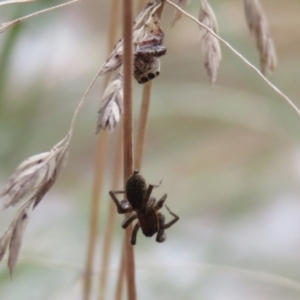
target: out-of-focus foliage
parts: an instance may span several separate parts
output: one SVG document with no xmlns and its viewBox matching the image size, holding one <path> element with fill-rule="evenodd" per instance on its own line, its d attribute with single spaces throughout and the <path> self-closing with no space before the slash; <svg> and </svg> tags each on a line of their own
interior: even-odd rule
<svg viewBox="0 0 300 300">
<path fill-rule="evenodd" d="M 235 56 L 223 47 L 217 82 L 213 89 L 209 86 L 201 60 L 199 28 L 184 17 L 174 27 L 170 28 L 173 10 L 166 6 L 163 17 L 167 55 L 163 57 L 161 75 L 154 81 L 142 173 L 149 182 L 156 183 L 163 178 L 161 187 L 155 190 L 156 197 L 168 192 L 167 202 L 172 210 L 180 216 L 180 221 L 167 231 L 168 239 L 162 245 L 139 234 L 136 247 L 137 283 L 139 299 L 208 299 L 221 300 L 250 299 L 295 300 L 300 298 L 300 251 L 300 146 L 299 142 L 300 119 L 278 96 Z M 0 187 L 2 187 L 17 165 L 27 157 L 48 150 L 66 134 L 74 110 L 89 82 L 105 60 L 108 29 L 109 1 L 93 0 L 40 16 L 0 35 L 0 106 Z M 103 82 L 101 78 L 92 91 L 76 126 L 74 138 L 71 144 L 69 162 L 58 182 L 32 214 L 12 282 L 4 264 L 0 264 L 0 300 L 80 299 L 80 279 L 85 257 L 92 178 L 94 173 L 96 138 L 94 134 Z M 283 11 L 281 0 L 264 0 L 263 4 L 277 51 L 278 67 L 271 80 L 283 90 L 300 106 L 299 19 L 300 2 L 287 0 Z M 242 2 L 234 0 L 224 1 L 210 1 L 218 20 L 220 34 L 259 67 L 259 58 L 246 24 Z M 4 22 L 34 11 L 56 4 L 51 1 L 41 1 L 36 3 L 5 7 L 0 10 L 0 21 Z M 117 216 L 109 289 L 110 300 L 114 292 L 123 231 L 120 226 L 123 217 Z M 108 162 L 100 229 L 106 220 L 113 154 L 111 150 Z M 13 210 L 1 212 L 0 228 L 3 233 L 12 216 Z M 138 115 L 142 87 L 135 84 L 135 119 Z M 200 2 L 192 1 L 187 10 L 197 16 Z"/>
</svg>

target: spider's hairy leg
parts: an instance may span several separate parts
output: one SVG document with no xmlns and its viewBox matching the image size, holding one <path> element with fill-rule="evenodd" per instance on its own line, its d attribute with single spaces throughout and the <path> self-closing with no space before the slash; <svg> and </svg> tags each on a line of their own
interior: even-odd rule
<svg viewBox="0 0 300 300">
<path fill-rule="evenodd" d="M 132 231 L 131 242 L 132 245 L 135 245 L 136 244 L 136 240 L 138 229 L 139 231 L 140 226 L 139 222 L 137 222 L 134 227 Z"/>
<path fill-rule="evenodd" d="M 164 242 L 166 239 L 166 235 L 164 231 L 165 229 L 164 227 L 165 219 L 164 215 L 159 213 L 158 216 L 159 229 L 156 237 L 156 241 L 159 242 Z"/>
<path fill-rule="evenodd" d="M 109 194 L 116 205 L 118 213 L 121 214 L 132 211 L 132 207 L 130 206 L 129 202 L 125 200 L 126 201 L 122 200 L 121 202 L 118 200 L 116 194 L 119 192 L 110 191 Z"/>
<path fill-rule="evenodd" d="M 121 225 L 123 229 L 127 228 L 131 222 L 133 222 L 137 217 L 136 213 L 135 212 L 133 213 L 126 218 L 125 219 L 122 223 L 122 225 Z"/>
<path fill-rule="evenodd" d="M 157 202 L 154 208 L 156 209 L 154 210 L 158 210 L 162 208 L 164 204 L 165 200 L 166 201 L 167 196 L 166 192 Z"/>
<path fill-rule="evenodd" d="M 161 45 L 151 46 L 152 45 L 148 45 L 144 46 L 138 47 L 135 53 L 136 56 L 139 57 L 151 56 L 158 57 L 162 56 L 166 54 L 167 49 L 165 46 Z"/>
<path fill-rule="evenodd" d="M 162 180 L 156 185 L 151 184 L 149 185 L 144 198 L 143 201 L 143 205 L 146 206 L 148 202 L 152 192 L 153 188 L 159 187 L 161 185 L 162 181 Z"/>
<path fill-rule="evenodd" d="M 115 194 L 124 194 L 127 192 L 124 190 L 117 190 L 115 191 L 110 191 L 113 192 Z"/>
<path fill-rule="evenodd" d="M 170 214 L 174 217 L 171 221 L 166 224 L 164 224 L 164 229 L 170 228 L 171 226 L 179 220 L 179 218 L 176 214 L 171 211 L 167 205 L 165 205 L 166 208 Z"/>
<path fill-rule="evenodd" d="M 147 204 L 147 208 L 152 208 L 156 201 L 157 200 L 153 197 L 151 197 L 148 202 Z"/>
</svg>

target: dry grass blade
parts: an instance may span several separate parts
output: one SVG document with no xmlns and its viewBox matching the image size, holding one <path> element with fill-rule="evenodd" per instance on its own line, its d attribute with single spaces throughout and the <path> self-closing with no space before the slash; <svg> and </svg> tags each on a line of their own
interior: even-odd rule
<svg viewBox="0 0 300 300">
<path fill-rule="evenodd" d="M 10 0 L 12 1 L 4 1 L 0 3 L 0 7 L 1 6 L 12 4 L 25 3 L 31 2 L 35 2 L 37 0 L 14 0 L 16 1 Z"/>
<path fill-rule="evenodd" d="M 75 0 L 68 2 L 46 9 L 36 12 L 15 20 L 1 24 L 0 29 L 0 33 L 2 33 L 6 30 L 15 25 L 32 17 L 40 15 L 44 13 L 64 7 L 75 3 L 81 1 L 79 0 Z"/>
<path fill-rule="evenodd" d="M 175 10 L 173 18 L 171 25 L 173 27 L 176 23 L 177 22 L 181 19 L 182 14 L 179 10 Z M 182 9 L 186 9 L 185 8 L 188 4 L 189 6 L 190 0 L 178 0 L 178 6 L 182 8 Z"/>
<path fill-rule="evenodd" d="M 260 64 L 262 73 L 264 74 L 268 71 L 274 71 L 277 63 L 275 48 L 272 38 L 269 31 L 268 22 L 262 7 L 259 0 L 244 0 L 244 5 L 246 18 L 247 22 L 250 32 L 255 36 L 256 46 L 260 53 Z"/>
<path fill-rule="evenodd" d="M 202 57 L 204 61 L 204 65 L 211 83 L 213 85 L 216 80 L 218 67 L 221 60 L 221 51 L 220 47 L 219 42 L 210 32 L 203 28 L 201 28 Z M 216 18 L 212 9 L 206 0 L 202 0 L 201 5 L 199 16 L 199 21 L 203 24 L 210 28 L 213 32 L 218 33 L 218 26 Z"/>
<path fill-rule="evenodd" d="M 31 157 L 22 162 L 11 177 L 6 185 L 0 194 L 0 197 L 5 197 L 7 198 L 4 204 L 4 208 L 18 204 L 26 197 L 30 197 L 39 202 L 44 195 L 54 183 L 58 175 L 63 168 L 66 162 L 70 135 L 68 134 L 65 139 L 64 139 L 56 145 L 48 152 L 42 153 Z"/>
<path fill-rule="evenodd" d="M 16 265 L 20 250 L 24 233 L 26 228 L 29 221 L 30 214 L 33 208 L 33 203 L 29 200 L 20 210 L 13 222 L 11 223 L 12 232 L 9 245 L 9 252 L 8 265 L 10 272 L 11 277 L 12 275 L 13 271 Z"/>
<path fill-rule="evenodd" d="M 99 114 L 98 119 L 96 133 L 100 132 L 101 129 L 107 129 L 111 132 L 114 130 L 115 126 L 119 123 L 121 116 L 123 112 L 123 77 L 119 72 L 116 77 L 110 82 L 105 91 L 101 101 L 101 105 L 98 114 Z"/>
</svg>

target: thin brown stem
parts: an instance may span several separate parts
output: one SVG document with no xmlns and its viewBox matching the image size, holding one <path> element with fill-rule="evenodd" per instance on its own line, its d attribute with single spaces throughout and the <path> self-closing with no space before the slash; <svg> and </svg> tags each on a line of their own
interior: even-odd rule
<svg viewBox="0 0 300 300">
<path fill-rule="evenodd" d="M 123 139 L 124 179 L 124 187 L 128 177 L 132 174 L 133 165 L 132 136 L 132 75 L 133 71 L 132 46 L 132 0 L 123 0 L 123 29 L 124 51 L 123 57 L 124 79 L 123 89 L 124 99 L 123 135 Z M 135 271 L 134 250 L 130 242 L 132 227 L 132 225 L 127 227 L 125 232 L 126 240 L 125 248 L 126 250 L 126 271 L 128 299 L 132 300 L 136 300 Z"/>
<path fill-rule="evenodd" d="M 83 293 L 83 299 L 86 300 L 90 299 L 91 290 L 92 284 L 92 275 L 94 260 L 95 251 L 97 243 L 99 217 L 100 199 L 100 193 L 102 188 L 104 172 L 103 172 L 105 164 L 107 152 L 107 144 L 108 137 L 106 131 L 101 131 L 98 138 L 97 147 L 98 150 L 97 153 L 94 178 L 92 194 L 92 199 L 90 217 L 89 235 L 88 242 L 88 247 L 85 267 L 85 271 Z"/>
<path fill-rule="evenodd" d="M 151 81 L 144 85 L 143 92 L 142 101 L 139 118 L 137 137 L 135 147 L 135 152 L 134 169 L 137 170 L 141 170 L 142 159 L 143 155 L 146 126 L 148 117 L 148 113 L 150 104 L 151 93 L 152 83 Z"/>
<path fill-rule="evenodd" d="M 114 227 L 116 215 L 116 209 L 115 205 L 113 201 L 109 200 L 109 210 L 104 238 L 104 244 L 102 254 L 101 264 L 100 271 L 100 281 L 98 293 L 98 299 L 101 300 L 107 299 L 105 297 L 107 283 L 109 260 L 110 262 L 110 257 Z M 113 177 L 112 188 L 114 190 L 118 189 L 120 182 L 120 177 L 122 166 L 122 142 L 121 133 L 119 130 L 117 137 L 115 156 L 114 163 Z"/>
<path fill-rule="evenodd" d="M 123 291 L 124 276 L 125 274 L 126 261 L 125 250 L 126 238 L 125 236 L 123 243 L 121 255 L 119 272 L 118 275 L 117 285 L 116 289 L 115 300 L 120 300 L 122 299 Z"/>
<path fill-rule="evenodd" d="M 100 200 L 100 195 L 102 188 L 105 163 L 107 153 L 108 143 L 108 137 L 106 132 L 101 131 L 98 138 L 97 147 L 97 156 L 96 160 L 95 173 L 93 185 L 92 198 L 89 235 L 88 247 L 87 254 L 85 270 L 84 287 L 84 300 L 88 300 L 90 298 L 92 283 L 92 279 L 91 275 L 94 262 L 94 258 L 97 244 L 97 239 L 99 227 L 98 228 L 99 213 L 101 201 Z M 116 40 L 117 29 L 118 25 L 116 15 L 120 9 L 119 0 L 113 0 L 111 10 L 111 20 L 109 33 L 108 40 L 108 54 L 112 49 Z M 107 86 L 109 79 L 106 75 L 104 86 Z"/>
</svg>

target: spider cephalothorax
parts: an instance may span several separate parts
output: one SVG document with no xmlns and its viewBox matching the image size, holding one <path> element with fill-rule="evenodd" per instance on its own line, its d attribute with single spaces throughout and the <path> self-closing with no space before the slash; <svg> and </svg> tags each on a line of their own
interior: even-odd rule
<svg viewBox="0 0 300 300">
<path fill-rule="evenodd" d="M 162 208 L 167 197 L 166 193 L 157 201 L 152 197 L 150 198 L 153 188 L 161 185 L 149 185 L 147 189 L 146 180 L 140 175 L 138 171 L 134 171 L 132 176 L 128 178 L 126 185 L 126 191 L 110 191 L 110 195 L 117 206 L 118 213 L 122 214 L 127 213 L 132 213 L 122 222 L 122 227 L 125 228 L 136 219 L 138 219 L 138 221 L 133 228 L 131 240 L 131 244 L 135 246 L 137 233 L 141 226 L 142 231 L 145 236 L 150 237 L 157 233 L 156 240 L 158 242 L 163 242 L 166 238 L 165 229 L 170 227 L 179 220 L 179 217 L 175 214 L 166 206 L 167 210 L 174 218 L 165 225 L 165 216 L 157 211 Z M 126 193 L 127 199 L 120 202 L 115 195 L 120 193 Z"/>
</svg>

